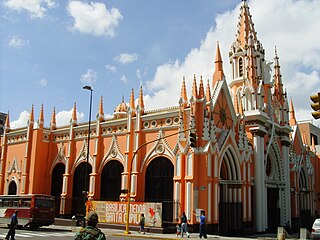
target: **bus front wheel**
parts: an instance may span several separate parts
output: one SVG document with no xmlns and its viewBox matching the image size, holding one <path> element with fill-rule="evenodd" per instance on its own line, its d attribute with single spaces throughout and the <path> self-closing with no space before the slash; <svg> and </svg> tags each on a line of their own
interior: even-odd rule
<svg viewBox="0 0 320 240">
<path fill-rule="evenodd" d="M 30 224 L 30 229 L 33 230 L 38 230 L 39 229 L 39 225 L 35 224 Z"/>
</svg>

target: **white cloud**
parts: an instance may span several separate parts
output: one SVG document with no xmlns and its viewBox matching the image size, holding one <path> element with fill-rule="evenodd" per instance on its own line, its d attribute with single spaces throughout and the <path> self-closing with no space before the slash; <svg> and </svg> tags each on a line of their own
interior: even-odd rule
<svg viewBox="0 0 320 240">
<path fill-rule="evenodd" d="M 55 7 L 58 5 L 52 0 L 8 0 L 4 2 L 5 6 L 13 10 L 15 10 L 19 12 L 26 11 L 29 13 L 32 18 L 42 18 L 44 17 L 47 10 Z"/>
<path fill-rule="evenodd" d="M 127 79 L 125 75 L 123 75 L 122 77 L 121 75 L 120 81 L 126 83 L 127 83 Z"/>
<path fill-rule="evenodd" d="M 117 71 L 117 67 L 112 65 L 106 65 L 106 67 L 105 65 L 106 69 L 114 73 Z"/>
<path fill-rule="evenodd" d="M 143 78 L 142 77 L 142 75 L 140 69 L 137 69 L 136 71 L 136 75 L 138 78 L 139 79 Z"/>
<path fill-rule="evenodd" d="M 18 119 L 11 122 L 10 123 L 10 128 L 13 129 L 24 127 L 26 127 L 30 116 L 30 113 L 27 111 L 25 110 L 21 112 Z"/>
<path fill-rule="evenodd" d="M 89 85 L 92 86 L 96 81 L 98 77 L 97 71 L 96 73 L 94 70 L 90 69 L 88 69 L 86 73 L 82 74 L 80 78 L 81 82 L 85 85 Z"/>
<path fill-rule="evenodd" d="M 131 54 L 127 53 L 124 53 L 120 54 L 120 55 L 116 57 L 116 60 L 123 64 L 125 64 L 133 62 L 137 60 L 138 59 L 138 55 L 135 53 Z"/>
<path fill-rule="evenodd" d="M 70 120 L 71 122 L 73 111 L 73 107 L 71 110 L 67 111 L 61 111 L 56 114 L 56 125 L 59 127 L 63 126 L 70 125 Z M 78 112 L 77 110 L 77 116 L 78 122 L 82 122 L 84 119 L 84 113 L 82 112 Z"/>
<path fill-rule="evenodd" d="M 136 72 L 136 74 L 137 78 L 141 80 L 143 78 L 141 77 L 146 77 L 148 73 L 147 68 L 143 71 L 141 69 L 137 69 Z"/>
<path fill-rule="evenodd" d="M 47 86 L 47 80 L 43 78 L 38 81 L 36 82 L 43 87 Z"/>
<path fill-rule="evenodd" d="M 320 72 L 320 45 L 316 36 L 320 36 L 320 27 L 317 21 L 313 21 L 320 16 L 319 0 L 306 0 L 302 1 L 288 0 L 253 0 L 248 3 L 257 34 L 258 38 L 261 42 L 266 52 L 266 61 L 273 61 L 274 55 L 274 46 L 277 46 L 284 86 L 288 91 L 288 95 L 292 97 L 295 107 L 297 120 L 302 119 L 306 119 L 305 112 L 311 113 L 309 95 L 316 91 L 320 91 L 319 70 Z M 191 84 L 195 73 L 199 84 L 200 75 L 202 75 L 204 82 L 208 79 L 211 81 L 214 68 L 214 61 L 216 49 L 216 42 L 219 41 L 222 56 L 224 63 L 224 70 L 228 83 L 230 83 L 231 77 L 231 66 L 229 63 L 228 53 L 232 43 L 234 42 L 240 10 L 238 5 L 236 9 L 221 14 L 216 17 L 216 27 L 211 29 L 202 41 L 199 47 L 191 50 L 185 59 L 163 64 L 157 68 L 154 78 L 147 83 L 145 92 L 153 93 L 145 96 L 146 109 L 160 108 L 168 106 L 177 105 L 179 97 L 173 98 L 169 96 L 180 96 L 180 92 L 181 84 L 183 76 L 186 77 L 187 92 L 191 94 Z M 309 113 L 308 119 L 312 118 Z M 304 94 L 300 93 L 302 88 Z"/>
<path fill-rule="evenodd" d="M 109 10 L 104 3 L 94 2 L 86 3 L 79 1 L 70 1 L 68 5 L 67 9 L 70 15 L 74 18 L 74 22 L 73 29 L 83 33 L 91 34 L 97 36 L 106 36 L 113 37 L 115 33 L 114 30 L 118 25 L 120 20 L 123 18 L 119 10 L 115 8 Z"/>
<path fill-rule="evenodd" d="M 25 39 L 22 39 L 16 36 L 11 36 L 9 40 L 8 39 L 8 44 L 9 46 L 14 48 L 19 49 L 23 48 L 25 46 L 29 45 L 29 40 Z"/>
</svg>

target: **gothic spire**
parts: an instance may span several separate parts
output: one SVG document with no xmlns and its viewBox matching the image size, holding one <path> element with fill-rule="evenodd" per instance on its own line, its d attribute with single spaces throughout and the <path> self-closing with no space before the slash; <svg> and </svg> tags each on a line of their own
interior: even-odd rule
<svg viewBox="0 0 320 240">
<path fill-rule="evenodd" d="M 282 80 L 282 76 L 280 71 L 279 58 L 277 54 L 277 50 L 275 46 L 275 50 L 274 67 L 274 94 L 278 100 L 282 103 L 284 102 L 283 85 Z"/>
<path fill-rule="evenodd" d="M 130 97 L 129 108 L 130 106 L 132 116 L 135 116 L 136 115 L 135 108 L 135 102 L 134 93 L 134 89 L 132 88 Z"/>
<path fill-rule="evenodd" d="M 185 77 L 183 77 L 182 85 L 181 90 L 181 95 L 180 96 L 183 100 L 183 101 L 187 102 L 187 95 L 185 81 Z"/>
<path fill-rule="evenodd" d="M 101 96 L 100 98 L 99 109 L 98 114 L 98 118 L 101 122 L 104 118 L 104 114 L 103 105 L 103 96 Z"/>
<path fill-rule="evenodd" d="M 71 123 L 72 125 L 76 125 L 77 123 L 77 114 L 76 101 L 74 104 L 72 116 Z"/>
<path fill-rule="evenodd" d="M 208 103 L 211 99 L 211 96 L 210 83 L 208 78 L 206 89 L 206 100 Z"/>
<path fill-rule="evenodd" d="M 192 88 L 192 96 L 195 98 L 197 98 L 197 94 L 198 96 L 197 91 L 196 76 L 194 75 L 193 83 Z"/>
<path fill-rule="evenodd" d="M 204 98 L 204 89 L 202 75 L 200 78 L 199 92 L 199 96 L 198 96 L 200 99 Z"/>
<path fill-rule="evenodd" d="M 55 106 L 53 109 L 52 116 L 50 124 L 51 131 L 52 130 L 56 129 L 56 117 Z"/>
<path fill-rule="evenodd" d="M 294 126 L 297 125 L 296 119 L 295 116 L 295 112 L 292 99 L 290 99 L 289 112 L 289 122 L 290 126 Z"/>
<path fill-rule="evenodd" d="M 34 120 L 34 106 L 32 103 L 32 107 L 29 119 L 29 124 L 33 124 Z"/>
<path fill-rule="evenodd" d="M 142 84 L 140 87 L 139 97 L 138 104 L 140 108 L 140 110 L 141 108 L 143 112 L 144 106 L 144 102 L 143 95 Z"/>
<path fill-rule="evenodd" d="M 215 62 L 215 71 L 213 75 L 213 79 L 212 88 L 214 88 L 214 86 L 218 80 L 219 81 L 222 80 L 224 77 L 223 67 L 223 63 L 220 51 L 219 42 L 217 42 L 216 53 Z"/>
<path fill-rule="evenodd" d="M 38 126 L 41 128 L 43 128 L 44 124 L 44 114 L 43 103 L 41 106 L 38 122 Z"/>
<path fill-rule="evenodd" d="M 9 113 L 9 110 L 8 112 L 5 123 L 5 130 L 8 131 L 9 131 L 10 127 Z"/>
<path fill-rule="evenodd" d="M 135 109 L 135 104 L 134 95 L 134 91 L 133 87 L 131 93 L 130 97 L 130 101 L 129 105 L 131 109 Z"/>
<path fill-rule="evenodd" d="M 252 33 L 253 39 L 256 43 L 257 39 L 256 32 L 255 33 L 254 25 L 252 21 L 251 14 L 250 14 L 248 5 L 246 1 L 242 1 L 242 6 L 241 4 L 240 10 L 241 12 L 239 17 L 238 28 L 236 36 L 236 43 L 243 49 L 245 49 L 248 44 L 250 33 Z"/>
</svg>

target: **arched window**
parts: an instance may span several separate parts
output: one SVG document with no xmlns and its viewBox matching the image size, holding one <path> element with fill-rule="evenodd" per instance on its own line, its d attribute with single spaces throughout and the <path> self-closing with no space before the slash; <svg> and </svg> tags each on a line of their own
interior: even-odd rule
<svg viewBox="0 0 320 240">
<path fill-rule="evenodd" d="M 238 61 L 239 65 L 239 77 L 242 77 L 243 75 L 243 59 L 241 56 L 239 59 L 239 63 Z"/>
<path fill-rule="evenodd" d="M 16 195 L 17 193 L 17 186 L 15 181 L 11 181 L 9 185 L 8 191 L 8 195 Z"/>
</svg>

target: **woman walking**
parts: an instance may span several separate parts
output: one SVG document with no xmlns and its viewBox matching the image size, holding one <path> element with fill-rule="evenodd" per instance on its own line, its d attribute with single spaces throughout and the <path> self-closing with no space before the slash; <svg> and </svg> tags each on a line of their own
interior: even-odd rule
<svg viewBox="0 0 320 240">
<path fill-rule="evenodd" d="M 184 232 L 186 233 L 188 238 L 190 237 L 190 235 L 187 229 L 188 226 L 187 221 L 187 217 L 184 211 L 181 217 L 181 236 L 183 237 Z"/>
<path fill-rule="evenodd" d="M 205 211 L 203 211 L 201 212 L 200 221 L 200 233 L 199 237 L 202 238 L 203 235 L 206 240 L 207 238 L 206 229 L 207 219 L 205 215 Z"/>
<path fill-rule="evenodd" d="M 143 213 L 141 213 L 141 217 L 139 225 L 140 225 L 140 228 L 139 233 L 143 232 L 144 235 L 145 233 L 145 227 L 144 229 L 145 223 L 145 218 Z"/>
</svg>

